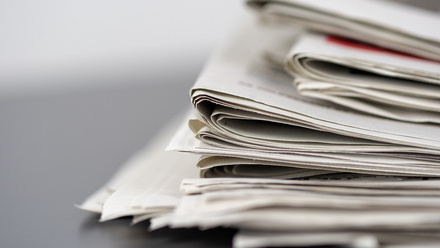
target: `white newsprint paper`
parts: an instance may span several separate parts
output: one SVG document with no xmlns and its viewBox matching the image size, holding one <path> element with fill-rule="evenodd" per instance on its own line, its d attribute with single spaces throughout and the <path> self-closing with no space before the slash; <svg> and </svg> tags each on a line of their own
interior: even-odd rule
<svg viewBox="0 0 440 248">
<path fill-rule="evenodd" d="M 221 165 L 241 164 L 239 169 L 229 171 L 241 172 L 235 176 L 242 176 L 256 167 L 246 171 L 246 164 L 270 165 L 280 173 L 273 178 L 288 178 L 294 174 L 308 173 L 323 174 L 336 171 L 386 175 L 439 177 L 440 126 L 426 123 L 409 123 L 367 115 L 339 106 L 330 102 L 301 96 L 291 84 L 292 78 L 270 60 L 267 55 L 272 53 L 272 48 L 277 44 L 297 38 L 292 32 L 286 32 L 286 26 L 263 26 L 256 23 L 243 22 L 242 27 L 209 63 L 191 90 L 192 101 L 196 111 L 189 123 L 190 132 L 187 127 L 182 127 L 169 145 L 169 149 L 196 153 L 206 155 L 198 164 L 203 169 L 202 176 L 213 174 L 205 170 Z M 225 171 L 217 171 L 213 176 L 223 175 Z M 295 168 L 296 171 L 287 170 L 281 171 L 287 167 Z M 315 171 L 297 170 L 298 169 L 312 169 Z M 270 175 L 268 171 L 259 175 Z"/>
<path fill-rule="evenodd" d="M 207 66 L 193 87 L 191 93 L 192 101 L 203 121 L 218 132 L 227 130 L 227 125 L 215 116 L 217 109 L 229 109 L 233 112 L 227 121 L 267 121 L 316 130 L 382 142 L 386 142 L 436 150 L 440 150 L 440 126 L 431 124 L 407 123 L 366 115 L 323 101 L 302 97 L 291 84 L 292 78 L 268 64 L 265 56 L 274 43 L 279 44 L 279 39 L 287 39 L 285 27 L 267 27 L 248 22 L 242 24 L 243 28 L 237 31 L 224 48 L 218 52 Z M 246 118 L 239 118 L 242 113 L 247 114 Z"/>
<path fill-rule="evenodd" d="M 236 234 L 233 241 L 233 247 L 238 248 L 279 247 L 325 247 L 329 246 L 357 248 L 435 248 L 440 246 L 440 237 L 437 235 L 431 235 L 428 233 L 420 233 L 406 232 L 402 233 L 396 232 L 384 232 L 380 233 L 376 232 L 287 232 L 255 231 L 243 230 Z"/>
<path fill-rule="evenodd" d="M 286 60 L 286 69 L 295 76 L 295 86 L 300 94 L 331 101 L 344 106 L 364 112 L 398 120 L 413 122 L 428 122 L 440 124 L 440 62 L 412 56 L 405 54 L 383 49 L 355 41 L 319 33 L 304 33 L 294 45 Z"/>
<path fill-rule="evenodd" d="M 179 188 L 181 181 L 185 178 L 195 178 L 199 177 L 199 171 L 196 166 L 199 156 L 192 154 L 186 154 L 169 151 L 165 151 L 166 146 L 175 129 L 176 121 L 180 122 L 180 120 L 174 120 L 162 130 L 161 129 L 156 138 L 151 140 L 147 147 L 133 156 L 130 160 L 127 161 L 108 183 L 87 199 L 80 207 L 85 210 L 101 213 L 101 221 L 106 221 L 120 217 L 127 216 L 140 216 L 137 221 L 145 219 L 145 216 L 159 216 L 170 213 L 178 203 L 181 195 Z"/>
<path fill-rule="evenodd" d="M 440 59 L 440 33 L 437 29 L 440 25 L 440 17 L 439 13 L 394 2 L 379 0 L 328 0 L 324 1 L 318 0 L 247 0 L 248 5 L 265 17 L 304 26 L 316 30 L 352 38 L 407 53 L 438 60 Z"/>
</svg>

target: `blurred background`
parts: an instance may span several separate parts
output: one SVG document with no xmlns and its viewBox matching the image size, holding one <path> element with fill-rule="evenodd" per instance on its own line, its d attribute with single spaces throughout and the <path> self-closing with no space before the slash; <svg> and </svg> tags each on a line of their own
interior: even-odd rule
<svg viewBox="0 0 440 248">
<path fill-rule="evenodd" d="M 70 89 L 80 87 L 93 87 L 117 83 L 123 78 L 124 84 L 129 84 L 134 81 L 144 81 L 141 83 L 154 83 L 149 80 L 140 80 L 148 71 L 170 73 L 183 64 L 204 60 L 207 54 L 225 31 L 234 14 L 241 5 L 241 1 L 205 1 L 197 0 L 185 1 L 167 0 L 163 1 L 139 0 L 118 1 L 114 0 L 63 1 L 51 0 L 43 0 L 33 1 L 27 0 L 9 1 L 0 1 L 0 96 L 13 95 L 38 91 L 48 91 Z"/>
</svg>

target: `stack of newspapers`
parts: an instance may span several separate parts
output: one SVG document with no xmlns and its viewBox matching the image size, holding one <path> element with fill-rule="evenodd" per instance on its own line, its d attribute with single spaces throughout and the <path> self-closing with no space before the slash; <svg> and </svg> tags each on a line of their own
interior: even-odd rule
<svg viewBox="0 0 440 248">
<path fill-rule="evenodd" d="M 440 14 L 385 0 L 330 0 L 322 1 L 300 0 L 248 0 L 246 4 L 247 12 L 236 24 L 235 29 L 208 63 L 190 92 L 192 108 L 134 157 L 105 185 L 82 204 L 80 208 L 101 213 L 101 220 L 105 221 L 124 216 L 133 216 L 134 223 L 150 219 L 150 229 L 198 227 L 202 229 L 218 227 L 231 227 L 239 230 L 233 241 L 234 247 L 274 247 L 281 246 L 304 247 L 440 247 Z"/>
</svg>

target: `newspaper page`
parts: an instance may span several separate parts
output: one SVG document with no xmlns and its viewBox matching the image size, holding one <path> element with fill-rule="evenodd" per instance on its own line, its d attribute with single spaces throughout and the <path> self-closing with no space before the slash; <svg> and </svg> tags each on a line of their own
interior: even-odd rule
<svg viewBox="0 0 440 248">
<path fill-rule="evenodd" d="M 364 43 L 319 33 L 304 33 L 293 47 L 286 60 L 286 67 L 289 72 L 296 76 L 295 83 L 299 93 L 308 96 L 328 100 L 364 112 L 404 121 L 440 123 L 440 62 L 429 60 L 375 47 Z"/>
<path fill-rule="evenodd" d="M 359 0 L 329 0 L 325 1 L 311 0 L 247 0 L 248 5 L 264 17 L 307 27 L 311 29 L 364 41 L 384 47 L 403 52 L 437 60 L 440 60 L 440 34 L 437 29 L 440 24 L 440 17 L 438 13 L 395 2 L 378 0 L 363 1 Z"/>
<path fill-rule="evenodd" d="M 242 23 L 242 27 L 231 39 L 222 50 L 218 52 L 204 70 L 191 91 L 192 102 L 203 120 L 212 128 L 216 130 L 224 130 L 224 125 L 211 119 L 216 107 L 224 107 L 255 115 L 254 120 L 263 117 L 274 121 L 311 129 L 382 142 L 386 142 L 436 150 L 440 149 L 440 127 L 436 125 L 413 123 L 406 123 L 362 114 L 327 102 L 302 97 L 291 84 L 291 78 L 286 78 L 283 73 L 269 68 L 263 58 L 267 51 L 267 47 L 271 47 L 271 41 L 283 39 L 289 34 L 284 27 L 276 28 L 259 25 L 248 21 Z"/>
<path fill-rule="evenodd" d="M 220 226 L 269 231 L 341 231 L 349 229 L 353 230 L 384 231 L 390 230 L 401 231 L 413 231 L 424 232 L 440 230 L 440 212 L 438 208 L 438 199 L 420 196 L 415 197 L 403 196 L 374 197 L 350 195 L 340 196 L 336 195 L 310 192 L 298 192 L 282 190 L 262 189 L 245 189 L 241 190 L 217 191 L 193 195 L 184 195 L 179 204 L 165 224 L 175 228 L 192 227 L 211 228 Z M 157 225 L 153 223 L 153 228 Z"/>
<path fill-rule="evenodd" d="M 143 220 L 147 217 L 166 215 L 170 213 L 178 203 L 181 195 L 179 188 L 181 181 L 185 178 L 199 178 L 199 169 L 195 166 L 200 156 L 192 154 L 186 154 L 169 151 L 165 151 L 166 146 L 179 123 L 180 119 L 176 118 L 167 125 L 159 133 L 156 138 L 152 140 L 146 148 L 134 156 L 114 175 L 112 180 L 91 196 L 79 207 L 85 210 L 101 213 L 101 221 L 106 221 L 120 217 L 127 216 L 142 216 L 137 221 Z"/>
<path fill-rule="evenodd" d="M 153 229 L 168 225 L 176 228 L 197 226 L 203 228 L 209 228 L 221 226 L 234 227 L 244 230 L 251 230 L 260 232 L 276 232 L 280 235 L 284 232 L 298 233 L 317 232 L 335 232 L 348 235 L 354 232 L 366 232 L 377 236 L 389 234 L 397 234 L 407 238 L 413 235 L 432 237 L 438 244 L 440 227 L 440 214 L 439 210 L 440 201 L 438 197 L 440 184 L 438 179 L 426 180 L 422 178 L 409 180 L 404 178 L 373 176 L 344 177 L 337 180 L 321 178 L 315 178 L 304 180 L 293 180 L 238 178 L 184 179 L 180 188 L 184 195 L 174 212 L 164 218 L 159 217 L 152 220 Z M 301 242 L 313 242 L 306 239 Z M 325 241 L 330 242 L 330 238 Z"/>
<path fill-rule="evenodd" d="M 273 166 L 285 166 L 284 173 L 291 174 L 298 172 L 298 168 L 303 169 L 302 172 L 313 173 L 324 174 L 332 172 L 345 172 L 375 174 L 382 175 L 440 177 L 438 165 L 435 158 L 432 159 L 415 156 L 388 156 L 380 154 L 358 153 L 317 152 L 301 151 L 292 151 L 288 153 L 283 153 L 255 150 L 240 146 L 229 146 L 219 147 L 208 144 L 196 139 L 185 123 L 183 123 L 170 142 L 166 149 L 199 154 L 207 156 L 224 157 L 229 157 L 223 160 L 227 164 L 217 163 L 222 161 L 216 160 L 207 161 L 202 158 L 197 165 L 204 170 L 214 169 L 218 166 L 226 165 L 230 162 L 232 166 L 235 161 L 241 161 L 238 165 L 243 173 L 246 164 L 250 164 L 249 172 L 255 174 L 259 172 L 265 172 L 258 177 L 267 177 L 274 173 L 284 172 Z M 257 169 L 254 165 L 259 165 L 271 167 Z M 202 171 L 202 176 L 213 172 Z M 289 171 L 288 167 L 295 168 Z M 222 168 L 225 173 L 227 168 Z M 243 174 L 239 175 L 236 176 L 246 176 Z M 314 172 L 310 170 L 319 170 Z M 232 158 L 239 158 L 239 160 Z"/>
<path fill-rule="evenodd" d="M 433 179 L 425 180 L 421 178 L 390 177 L 374 175 L 344 175 L 338 176 L 337 180 L 332 180 L 332 178 L 320 177 L 309 178 L 305 180 L 288 180 L 257 178 L 213 178 L 205 179 L 201 178 L 195 179 L 183 179 L 181 186 L 181 191 L 186 194 L 199 194 L 212 191 L 221 190 L 244 189 L 251 189 L 255 188 L 262 189 L 275 189 L 294 190 L 316 192 L 322 192 L 332 194 L 348 194 L 357 195 L 380 196 L 396 195 L 403 196 L 415 196 L 438 197 L 440 194 L 440 179 Z"/>
<path fill-rule="evenodd" d="M 240 230 L 234 237 L 233 246 L 237 248 L 277 247 L 314 247 L 331 246 L 357 248 L 434 248 L 440 246 L 440 236 L 435 233 L 395 232 L 383 232 L 379 233 L 375 232 L 282 232 L 260 231 Z"/>
<path fill-rule="evenodd" d="M 439 176 L 438 155 L 440 144 L 440 126 L 422 123 L 408 123 L 361 114 L 325 101 L 302 97 L 291 84 L 292 79 L 284 72 L 274 68 L 272 63 L 268 63 L 265 56 L 276 41 L 296 39 L 297 33 L 286 32 L 285 26 L 269 27 L 248 21 L 242 22 L 242 27 L 231 38 L 224 48 L 217 53 L 205 69 L 193 87 L 191 93 L 192 101 L 197 112 L 196 116 L 200 121 L 192 126 L 193 131 L 205 130 L 224 138 L 217 143 L 224 147 L 203 142 L 194 138 L 184 130 L 179 132 L 169 148 L 212 156 L 224 156 L 280 163 L 287 163 L 296 168 L 365 173 L 375 173 L 414 176 Z M 249 143 L 250 138 L 254 139 L 254 143 L 270 147 L 267 143 L 284 143 L 286 149 L 274 152 L 246 147 L 242 143 Z M 328 145 L 335 147 L 346 142 L 346 147 L 360 145 L 359 149 L 355 149 L 342 152 L 320 149 Z M 295 138 L 298 147 L 309 142 L 318 146 L 308 149 L 297 149 L 290 145 Z M 232 140 L 244 141 L 233 145 Z M 362 145 L 366 150 L 361 150 Z"/>
</svg>

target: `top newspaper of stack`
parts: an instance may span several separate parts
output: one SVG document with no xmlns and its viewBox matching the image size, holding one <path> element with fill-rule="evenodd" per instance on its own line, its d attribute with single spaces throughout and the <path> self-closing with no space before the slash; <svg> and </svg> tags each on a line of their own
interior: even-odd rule
<svg viewBox="0 0 440 248">
<path fill-rule="evenodd" d="M 285 162 L 298 168 L 306 168 L 367 173 L 415 176 L 440 176 L 440 169 L 438 165 L 440 150 L 440 126 L 434 124 L 405 122 L 363 114 L 322 100 L 301 96 L 292 85 L 292 78 L 285 73 L 281 65 L 276 63 L 280 54 L 287 54 L 293 41 L 298 39 L 300 32 L 289 26 L 277 25 L 260 25 L 253 19 L 240 21 L 241 28 L 231 36 L 229 41 L 216 54 L 205 68 L 191 91 L 191 97 L 197 113 L 190 123 L 190 127 L 200 140 L 191 139 L 190 135 L 182 131 L 170 142 L 169 149 L 191 152 L 212 156 L 222 156 L 248 159 L 247 164 L 251 159 L 255 163 L 286 166 Z"/>
<path fill-rule="evenodd" d="M 440 22 L 440 14 L 388 1 L 357 1 L 333 0 L 324 2 L 295 0 L 289 1 L 257 1 L 248 1 L 248 4 L 264 16 L 280 21 L 297 24 L 324 32 L 304 34 L 293 48 L 288 57 L 287 70 L 295 76 L 295 84 L 300 94 L 333 102 L 362 112 L 403 121 L 440 123 L 440 64 L 438 53 L 440 46 L 439 40 L 440 34 L 435 26 Z M 355 39 L 343 38 L 329 34 L 341 35 Z"/>
<path fill-rule="evenodd" d="M 263 15 L 269 17 L 296 23 L 307 27 L 316 30 L 348 37 L 391 49 L 432 59 L 440 60 L 440 34 L 437 30 L 440 25 L 440 17 L 437 13 L 415 8 L 394 2 L 378 0 L 371 0 L 367 1 L 357 0 L 328 0 L 324 1 L 314 0 L 247 0 L 248 5 Z"/>
</svg>

